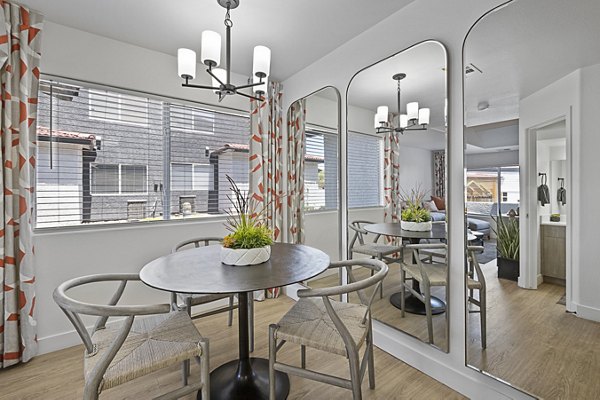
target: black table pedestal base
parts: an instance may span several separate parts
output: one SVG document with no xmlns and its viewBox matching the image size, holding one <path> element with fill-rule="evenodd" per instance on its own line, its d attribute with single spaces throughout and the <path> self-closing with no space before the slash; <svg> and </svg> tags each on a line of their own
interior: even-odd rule
<svg viewBox="0 0 600 400">
<path fill-rule="evenodd" d="M 405 311 L 409 313 L 422 315 L 426 315 L 425 304 L 413 295 L 410 295 L 405 298 Z M 431 295 L 432 315 L 437 315 L 446 312 L 446 306 L 444 302 L 440 299 Z M 395 308 L 401 309 L 401 293 L 400 292 L 393 294 L 390 298 L 390 302 Z"/>
<path fill-rule="evenodd" d="M 268 400 L 269 396 L 269 387 L 268 360 L 260 358 L 250 358 L 249 363 L 237 360 L 234 360 L 220 366 L 210 373 L 210 390 L 211 400 L 222 400 L 245 399 Z M 290 388 L 290 384 L 288 375 L 282 372 L 276 371 L 276 400 L 285 400 L 288 396 Z M 201 395 L 199 391 L 197 399 L 201 400 Z"/>
</svg>

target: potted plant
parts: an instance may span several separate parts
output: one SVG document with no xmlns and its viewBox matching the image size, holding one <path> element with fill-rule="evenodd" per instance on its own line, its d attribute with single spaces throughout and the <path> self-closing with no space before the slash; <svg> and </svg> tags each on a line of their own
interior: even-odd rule
<svg viewBox="0 0 600 400">
<path fill-rule="evenodd" d="M 498 255 L 497 262 L 499 278 L 507 279 L 517 281 L 519 274 L 519 221 L 515 218 L 507 218 L 500 217 L 493 218 L 496 223 L 496 229 L 492 228 L 497 237 L 497 251 Z"/>
<path fill-rule="evenodd" d="M 262 212 L 256 212 L 255 207 L 251 206 L 248 193 L 242 192 L 234 181 L 230 176 L 226 175 L 226 177 L 230 183 L 234 198 L 227 196 L 233 206 L 233 210 L 225 210 L 227 217 L 225 224 L 227 230 L 231 232 L 223 240 L 221 254 L 221 261 L 223 264 L 239 266 L 260 264 L 270 259 L 272 239 L 272 232 L 262 221 Z"/>
<path fill-rule="evenodd" d="M 401 196 L 401 201 L 405 204 L 401 213 L 401 227 L 403 230 L 416 231 L 430 231 L 432 228 L 432 221 L 430 212 L 424 207 L 423 202 L 426 193 L 419 187 L 412 189 L 410 193 L 403 193 Z"/>
</svg>

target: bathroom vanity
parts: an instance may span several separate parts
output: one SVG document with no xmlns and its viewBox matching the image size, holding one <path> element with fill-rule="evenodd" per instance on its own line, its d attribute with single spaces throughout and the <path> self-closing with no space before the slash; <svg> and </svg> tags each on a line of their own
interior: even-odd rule
<svg viewBox="0 0 600 400">
<path fill-rule="evenodd" d="M 541 273 L 543 277 L 543 281 L 549 283 L 558 284 L 564 286 L 566 278 L 566 221 L 554 222 L 542 219 L 540 227 L 541 246 Z"/>
</svg>

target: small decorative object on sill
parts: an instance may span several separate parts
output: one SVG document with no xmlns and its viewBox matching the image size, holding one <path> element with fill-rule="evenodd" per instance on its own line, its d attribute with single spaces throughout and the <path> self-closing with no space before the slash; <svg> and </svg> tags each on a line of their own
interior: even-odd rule
<svg viewBox="0 0 600 400">
<path fill-rule="evenodd" d="M 401 227 L 403 230 L 416 231 L 430 231 L 432 228 L 432 221 L 430 212 L 423 206 L 423 203 L 426 193 L 419 185 L 414 189 L 412 189 L 410 193 L 402 192 L 401 196 L 401 200 L 405 205 L 405 206 L 401 214 Z"/>
<path fill-rule="evenodd" d="M 235 197 L 227 196 L 233 206 L 233 210 L 225 210 L 227 217 L 225 226 L 231 233 L 223 239 L 223 246 L 221 250 L 221 263 L 236 266 L 243 266 L 260 264 L 266 262 L 271 256 L 272 232 L 262 222 L 262 211 L 258 212 L 255 207 L 251 206 L 249 196 L 247 192 L 242 192 L 230 176 L 225 175 L 231 185 L 230 189 Z"/>
<path fill-rule="evenodd" d="M 560 219 L 560 214 L 551 214 L 550 217 L 550 221 L 553 222 L 560 222 L 561 218 Z"/>
</svg>

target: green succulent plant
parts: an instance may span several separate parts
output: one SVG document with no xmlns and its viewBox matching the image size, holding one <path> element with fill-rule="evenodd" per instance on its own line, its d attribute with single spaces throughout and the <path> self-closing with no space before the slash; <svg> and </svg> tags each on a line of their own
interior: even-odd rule
<svg viewBox="0 0 600 400">
<path fill-rule="evenodd" d="M 238 249 L 249 249 L 262 247 L 273 244 L 272 234 L 271 230 L 263 223 L 263 212 L 257 212 L 256 206 L 249 197 L 248 193 L 241 190 L 230 176 L 226 174 L 226 177 L 230 183 L 234 198 L 227 196 L 233 207 L 233 210 L 224 210 L 227 215 L 225 226 L 231 233 L 223 239 L 223 246 L 227 248 Z"/>
<path fill-rule="evenodd" d="M 403 221 L 414 222 L 418 223 L 431 221 L 431 215 L 429 211 L 423 207 L 423 201 L 426 195 L 426 191 L 422 189 L 420 185 L 408 192 L 402 192 L 400 196 L 401 201 L 405 203 L 404 207 L 401 213 L 401 218 Z"/>
</svg>

